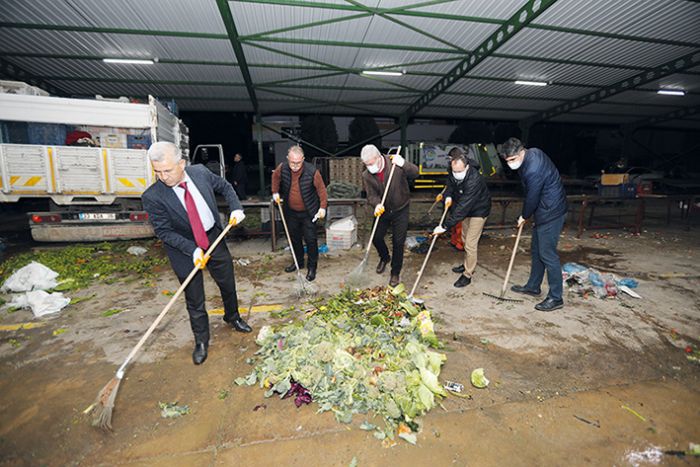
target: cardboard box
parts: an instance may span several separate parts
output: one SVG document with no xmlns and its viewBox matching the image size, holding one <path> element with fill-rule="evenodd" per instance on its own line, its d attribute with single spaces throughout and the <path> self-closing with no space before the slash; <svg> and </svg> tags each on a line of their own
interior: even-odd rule
<svg viewBox="0 0 700 467">
<path fill-rule="evenodd" d="M 601 185 L 608 186 L 626 184 L 629 182 L 629 174 L 623 173 L 625 174 L 602 174 L 601 179 Z"/>
</svg>

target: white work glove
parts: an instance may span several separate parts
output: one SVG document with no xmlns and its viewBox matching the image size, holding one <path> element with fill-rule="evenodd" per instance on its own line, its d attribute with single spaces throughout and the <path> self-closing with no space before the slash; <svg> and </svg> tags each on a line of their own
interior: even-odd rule
<svg viewBox="0 0 700 467">
<path fill-rule="evenodd" d="M 433 235 L 441 235 L 441 234 L 446 232 L 446 229 L 441 225 L 439 225 L 435 227 L 433 231 Z"/>
<path fill-rule="evenodd" d="M 517 220 L 517 227 L 520 228 L 520 226 L 526 222 L 526 220 L 521 216 L 519 216 Z"/>
<path fill-rule="evenodd" d="M 450 197 L 446 197 L 445 200 L 445 208 L 450 208 L 452 204 L 452 198 Z"/>
<path fill-rule="evenodd" d="M 403 167 L 405 163 L 405 159 L 399 154 L 397 154 L 392 157 L 392 162 L 393 164 L 398 166 L 399 167 Z"/>
<path fill-rule="evenodd" d="M 202 249 L 198 247 L 199 248 L 196 248 L 193 254 L 193 263 L 196 267 L 200 269 L 204 269 L 209 259 L 209 257 L 204 255 L 204 253 Z"/>
<path fill-rule="evenodd" d="M 385 211 L 385 209 L 383 205 L 381 204 L 377 204 L 374 211 L 374 216 L 376 217 L 380 217 Z"/>
<path fill-rule="evenodd" d="M 324 208 L 320 208 L 314 217 L 313 217 L 312 221 L 314 224 L 317 220 L 321 219 L 324 219 L 326 215 L 326 211 Z"/>
<path fill-rule="evenodd" d="M 273 193 L 272 198 L 275 203 L 279 205 L 280 203 L 281 205 L 281 198 L 279 194 L 280 193 Z"/>
<path fill-rule="evenodd" d="M 229 225 L 235 226 L 241 223 L 245 218 L 246 217 L 243 211 L 244 210 L 239 209 L 231 212 L 229 220 Z"/>
</svg>

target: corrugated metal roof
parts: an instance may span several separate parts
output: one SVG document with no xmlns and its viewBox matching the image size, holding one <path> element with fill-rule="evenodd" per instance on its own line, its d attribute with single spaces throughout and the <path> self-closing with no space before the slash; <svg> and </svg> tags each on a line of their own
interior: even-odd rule
<svg viewBox="0 0 700 467">
<path fill-rule="evenodd" d="M 501 78 L 551 82 L 570 83 L 598 86 L 607 86 L 637 74 L 640 70 L 554 63 L 550 63 L 495 57 L 489 57 L 476 67 L 473 71 L 473 75 Z"/>
<path fill-rule="evenodd" d="M 526 28 L 498 50 L 498 53 L 559 59 L 573 59 L 604 64 L 610 64 L 653 67 L 663 64 L 674 58 L 693 52 L 693 48 L 662 44 L 652 44 L 628 40 L 589 36 L 585 36 L 563 32 L 540 30 Z"/>
<path fill-rule="evenodd" d="M 295 111 L 332 113 L 398 115 L 466 57 L 455 48 L 474 49 L 523 5 L 525 0 L 457 0 L 388 12 L 388 19 L 345 0 L 314 0 L 318 3 L 279 4 L 229 1 L 232 17 L 243 43 L 242 48 L 262 111 Z M 0 22 L 34 23 L 47 26 L 108 28 L 178 32 L 180 36 L 41 30 L 24 27 L 3 27 L 0 31 L 0 57 L 39 77 L 64 77 L 52 83 L 72 94 L 118 94 L 180 96 L 188 109 L 244 111 L 252 110 L 238 62 L 214 0 L 32 0 L 5 0 L 0 11 Z M 699 48 L 657 43 L 653 40 L 700 43 L 700 3 L 683 0 L 640 1 L 636 0 L 560 0 L 491 56 L 487 58 L 418 113 L 417 117 L 520 119 L 636 75 L 642 67 L 653 68 Z M 627 91 L 575 110 L 569 117 L 577 121 L 624 122 L 627 112 L 636 116 L 659 115 L 671 108 L 700 105 L 700 64 L 686 72 L 673 74 L 642 86 L 642 90 Z M 72 59 L 65 56 L 154 58 L 198 63 L 159 63 L 151 66 L 109 65 L 93 59 Z M 362 69 L 406 70 L 404 76 L 369 79 L 358 74 Z M 368 9 L 409 7 L 405 0 L 360 0 Z M 682 88 L 690 93 L 681 98 L 657 95 L 654 90 L 660 87 Z M 515 78 L 551 82 L 546 88 L 514 85 Z M 583 34 L 538 29 L 536 24 L 580 30 Z M 192 33 L 219 34 L 220 39 L 190 37 Z M 646 40 L 612 38 L 609 34 L 638 36 Z M 227 65 L 213 66 L 205 62 L 222 62 Z M 328 5 L 343 5 L 344 9 L 332 9 Z M 164 82 L 190 82 L 176 85 Z M 578 63 L 554 63 L 558 60 Z"/>
<path fill-rule="evenodd" d="M 533 86 L 517 85 L 510 81 L 500 81 L 480 80 L 469 78 L 462 78 L 454 86 L 449 89 L 449 92 L 457 92 L 499 94 L 506 96 L 539 97 L 545 97 L 564 100 L 569 99 L 573 99 L 596 89 L 592 87 L 578 87 L 554 85 L 542 87 Z"/>
<path fill-rule="evenodd" d="M 558 2 L 534 21 L 535 24 L 542 24 L 601 32 L 642 36 L 651 38 L 700 43 L 700 4 L 683 0 L 662 0 L 650 1 L 628 0 L 587 0 L 583 2 L 579 1 Z"/>
<path fill-rule="evenodd" d="M 66 2 L 73 11 L 75 16 L 83 16 L 94 26 L 112 28 L 159 30 L 191 32 L 199 32 L 227 34 L 218 10 L 215 1 L 169 0 L 150 0 L 146 1 L 134 0 L 71 0 Z"/>
</svg>

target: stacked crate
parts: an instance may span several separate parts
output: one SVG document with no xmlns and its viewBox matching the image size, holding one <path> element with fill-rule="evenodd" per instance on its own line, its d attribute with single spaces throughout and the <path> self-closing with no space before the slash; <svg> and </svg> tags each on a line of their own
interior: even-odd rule
<svg viewBox="0 0 700 467">
<path fill-rule="evenodd" d="M 362 187 L 362 173 L 364 169 L 364 165 L 359 157 L 346 157 L 342 158 L 331 158 L 329 161 L 329 177 L 331 182 L 336 181 L 341 181 L 352 184 L 360 188 Z"/>
</svg>

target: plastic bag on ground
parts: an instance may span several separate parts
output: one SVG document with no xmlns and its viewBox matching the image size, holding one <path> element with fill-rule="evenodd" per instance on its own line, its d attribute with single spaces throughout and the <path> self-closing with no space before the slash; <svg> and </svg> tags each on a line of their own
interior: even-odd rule
<svg viewBox="0 0 700 467">
<path fill-rule="evenodd" d="M 138 256 L 140 256 L 144 254 L 148 251 L 147 249 L 139 246 L 132 246 L 127 249 L 127 253 Z"/>
<path fill-rule="evenodd" d="M 10 307 L 31 308 L 33 314 L 38 317 L 59 312 L 70 303 L 70 298 L 66 297 L 60 292 L 55 292 L 50 294 L 42 290 L 27 292 L 21 295 L 15 296 L 14 300 L 10 303 Z"/>
<path fill-rule="evenodd" d="M 51 289 L 57 286 L 56 280 L 58 273 L 43 265 L 37 262 L 32 262 L 13 273 L 7 280 L 2 287 L 2 291 L 17 292 L 28 292 L 34 290 L 44 290 Z"/>
</svg>

